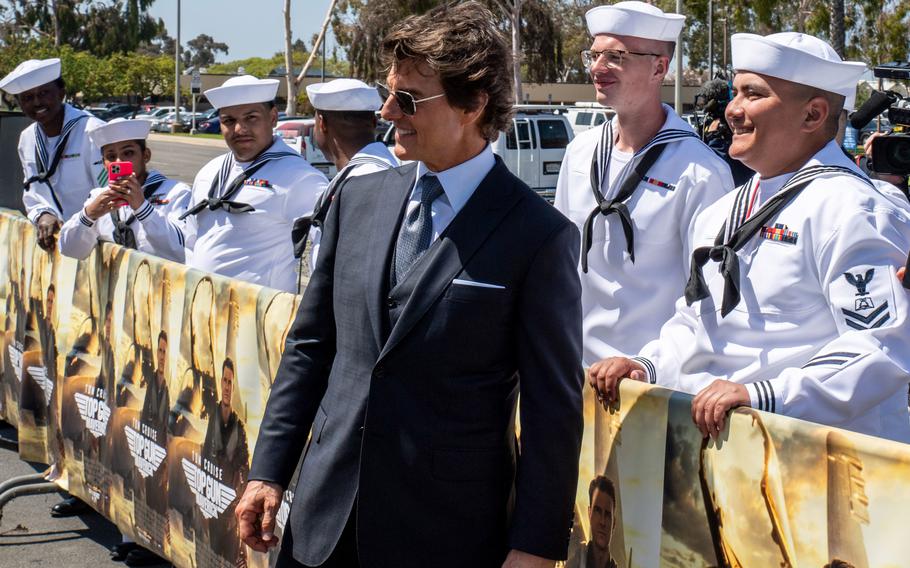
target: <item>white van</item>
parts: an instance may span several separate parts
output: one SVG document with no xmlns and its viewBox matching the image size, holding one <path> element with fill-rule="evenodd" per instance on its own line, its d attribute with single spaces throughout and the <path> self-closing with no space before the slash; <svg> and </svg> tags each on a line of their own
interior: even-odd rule
<svg viewBox="0 0 910 568">
<path fill-rule="evenodd" d="M 500 136 L 492 145 L 493 152 L 501 157 L 510 171 L 548 201 L 553 201 L 560 168 L 568 143 L 575 137 L 568 119 L 563 115 L 541 107 L 540 110 L 525 108 L 518 111 L 512 120 L 512 128 Z"/>
<path fill-rule="evenodd" d="M 544 198 L 552 202 L 555 195 L 555 189 L 566 146 L 574 137 L 569 121 L 561 114 L 554 114 L 554 107 L 542 105 L 538 107 L 520 105 L 513 119 L 511 129 L 502 133 L 492 145 L 493 152 L 501 157 L 508 169 Z M 392 125 L 382 139 L 387 146 L 394 146 L 394 135 L 395 129 Z"/>
<path fill-rule="evenodd" d="M 576 136 L 582 132 L 594 127 L 598 126 L 611 119 L 615 113 L 612 109 L 604 107 L 596 103 L 575 103 L 577 105 L 567 108 L 566 115 L 572 126 L 573 131 Z"/>
</svg>

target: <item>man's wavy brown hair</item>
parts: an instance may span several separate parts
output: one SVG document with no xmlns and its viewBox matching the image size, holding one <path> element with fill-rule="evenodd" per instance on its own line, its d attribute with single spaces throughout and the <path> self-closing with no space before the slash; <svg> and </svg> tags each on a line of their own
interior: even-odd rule
<svg viewBox="0 0 910 568">
<path fill-rule="evenodd" d="M 482 94 L 487 94 L 487 104 L 478 125 L 484 138 L 493 142 L 509 125 L 513 109 L 512 57 L 506 42 L 494 24 L 495 18 L 487 8 L 475 1 L 468 1 L 453 6 L 443 5 L 433 9 L 422 15 L 408 17 L 391 30 L 382 42 L 382 62 L 393 72 L 401 62 L 408 60 L 424 63 L 439 75 L 447 100 L 452 106 L 470 111 L 482 104 Z"/>
</svg>

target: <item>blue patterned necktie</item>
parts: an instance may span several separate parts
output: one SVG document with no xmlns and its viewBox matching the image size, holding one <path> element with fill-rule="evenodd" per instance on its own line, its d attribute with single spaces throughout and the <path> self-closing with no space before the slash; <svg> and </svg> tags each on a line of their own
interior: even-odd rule
<svg viewBox="0 0 910 568">
<path fill-rule="evenodd" d="M 419 196 L 419 206 L 412 208 L 405 218 L 400 230 L 396 246 L 392 280 L 394 285 L 403 280 L 412 266 L 429 247 L 432 237 L 433 230 L 432 217 L 432 203 L 443 194 L 443 188 L 435 175 L 424 175 L 417 185 L 417 192 Z"/>
</svg>

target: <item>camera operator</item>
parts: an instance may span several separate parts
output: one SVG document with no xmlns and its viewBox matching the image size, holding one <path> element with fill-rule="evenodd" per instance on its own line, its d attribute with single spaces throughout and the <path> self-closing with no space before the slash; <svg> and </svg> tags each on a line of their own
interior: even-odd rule
<svg viewBox="0 0 910 568">
<path fill-rule="evenodd" d="M 860 160 L 859 165 L 870 177 L 874 181 L 881 181 L 896 187 L 899 189 L 905 198 L 910 199 L 910 193 L 908 193 L 908 176 L 895 174 L 883 173 L 878 173 L 872 170 L 873 141 L 877 138 L 888 134 L 885 132 L 875 132 L 867 138 L 864 144 L 864 155 Z"/>
<path fill-rule="evenodd" d="M 728 150 L 732 140 L 732 132 L 725 118 L 725 110 L 730 100 L 730 89 L 727 81 L 721 78 L 716 78 L 705 83 L 700 89 L 695 98 L 696 108 L 700 107 L 704 114 L 699 133 L 703 141 L 723 159 L 729 166 L 734 179 L 735 186 L 737 187 L 748 181 L 754 172 L 741 162 L 730 157 Z"/>
</svg>

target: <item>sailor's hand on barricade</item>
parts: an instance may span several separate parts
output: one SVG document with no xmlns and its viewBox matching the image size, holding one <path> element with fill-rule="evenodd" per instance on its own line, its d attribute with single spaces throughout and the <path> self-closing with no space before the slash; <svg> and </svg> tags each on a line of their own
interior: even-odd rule
<svg viewBox="0 0 910 568">
<path fill-rule="evenodd" d="M 726 413 L 733 408 L 740 406 L 751 406 L 751 401 L 748 391 L 744 385 L 721 379 L 717 379 L 696 395 L 692 402 L 691 411 L 694 422 L 704 437 L 712 436 L 716 439 L 725 426 Z"/>
<path fill-rule="evenodd" d="M 276 516 L 280 506 L 283 492 L 282 488 L 278 484 L 262 481 L 254 480 L 249 482 L 235 510 L 235 514 L 239 523 L 239 534 L 242 541 L 256 551 L 265 552 L 278 544 L 278 539 L 274 534 Z"/>
<path fill-rule="evenodd" d="M 52 251 L 56 243 L 56 234 L 60 229 L 62 225 L 61 220 L 51 213 L 43 213 L 37 220 L 36 224 L 37 234 L 37 240 L 40 247 L 48 252 Z"/>
<path fill-rule="evenodd" d="M 903 281 L 906 273 L 906 267 L 901 267 L 897 272 L 897 278 L 901 281 Z"/>
<path fill-rule="evenodd" d="M 642 365 L 630 359 L 622 357 L 610 357 L 597 362 L 590 367 L 588 373 L 589 383 L 598 394 L 598 399 L 607 407 L 618 398 L 618 386 L 620 381 L 626 377 L 645 382 L 646 378 L 645 370 Z"/>
</svg>

